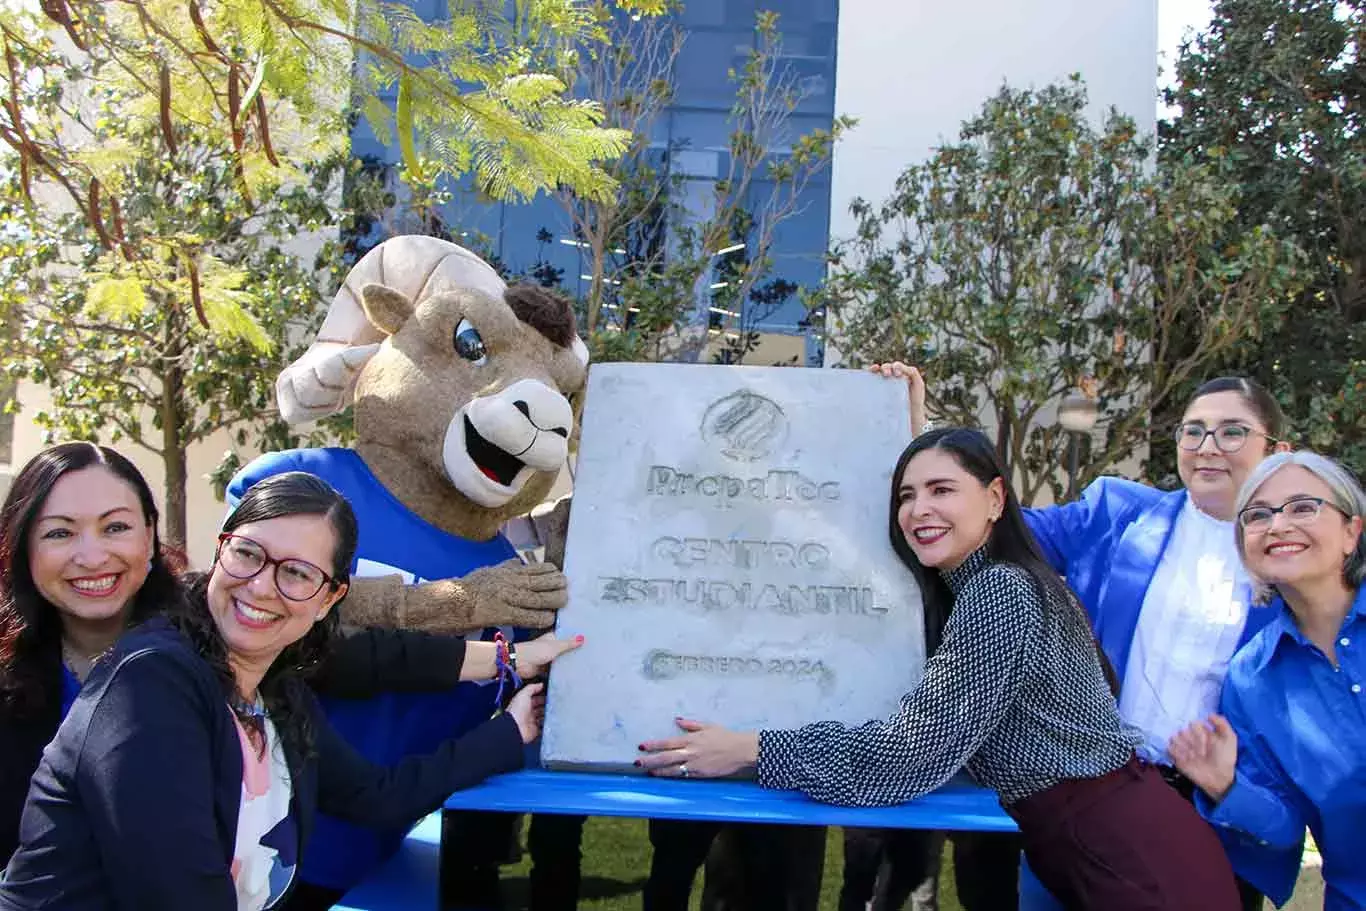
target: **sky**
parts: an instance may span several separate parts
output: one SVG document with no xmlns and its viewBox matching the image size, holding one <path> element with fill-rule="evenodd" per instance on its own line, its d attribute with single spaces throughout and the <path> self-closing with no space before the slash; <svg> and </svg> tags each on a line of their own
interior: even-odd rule
<svg viewBox="0 0 1366 911">
<path fill-rule="evenodd" d="M 1162 69 L 1162 85 L 1169 78 L 1176 51 L 1187 30 L 1197 30 L 1208 24 L 1211 16 L 1212 0 L 1158 0 L 1158 35 L 1159 63 Z"/>
</svg>

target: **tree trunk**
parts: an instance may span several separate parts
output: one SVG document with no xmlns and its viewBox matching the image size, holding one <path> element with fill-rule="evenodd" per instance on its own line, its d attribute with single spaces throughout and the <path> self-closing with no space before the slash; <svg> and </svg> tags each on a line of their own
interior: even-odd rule
<svg viewBox="0 0 1366 911">
<path fill-rule="evenodd" d="M 164 328 L 165 356 L 161 379 L 162 393 L 159 413 L 162 436 L 162 453 L 165 476 L 164 493 L 165 543 L 187 553 L 187 456 L 183 433 L 184 424 L 183 417 L 183 372 L 179 366 L 183 338 L 178 312 L 169 313 Z"/>
<path fill-rule="evenodd" d="M 186 453 L 175 438 L 179 435 L 177 426 L 163 428 L 165 480 L 165 503 L 164 507 L 166 542 L 183 552 L 187 551 L 187 501 L 186 482 L 187 478 Z"/>
<path fill-rule="evenodd" d="M 587 334 L 591 336 L 598 328 L 603 304 L 604 292 L 606 239 L 597 229 L 587 233 L 590 238 L 591 276 L 587 312 L 588 325 Z"/>
<path fill-rule="evenodd" d="M 1013 483 L 1013 461 L 1011 457 L 1013 415 L 1002 409 L 997 410 L 997 420 L 996 451 L 1009 483 Z"/>
</svg>

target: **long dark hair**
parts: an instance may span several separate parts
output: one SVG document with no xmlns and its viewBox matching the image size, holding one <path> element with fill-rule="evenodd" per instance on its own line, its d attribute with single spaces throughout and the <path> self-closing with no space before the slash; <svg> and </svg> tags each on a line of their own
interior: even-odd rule
<svg viewBox="0 0 1366 911">
<path fill-rule="evenodd" d="M 132 598 L 129 623 L 137 622 L 173 602 L 179 593 L 175 575 L 185 567 L 182 555 L 163 547 L 157 531 L 159 515 L 151 489 L 138 469 L 126 458 L 113 449 L 88 442 L 67 442 L 48 448 L 31 459 L 14 480 L 0 513 L 0 709 L 16 717 L 32 717 L 52 710 L 60 697 L 48 672 L 59 660 L 61 626 L 58 611 L 38 590 L 30 570 L 30 539 L 33 527 L 56 484 L 67 474 L 100 464 L 129 485 L 137 494 L 146 524 L 154 531 L 151 564 L 146 580 Z"/>
<path fill-rule="evenodd" d="M 332 592 L 347 582 L 358 539 L 357 521 L 349 502 L 322 479 L 303 472 L 288 472 L 266 478 L 252 486 L 224 522 L 222 531 L 227 533 L 248 524 L 292 516 L 321 516 L 329 522 L 335 538 L 330 575 Z M 329 650 L 340 623 L 339 603 L 303 637 L 286 648 L 274 661 L 259 685 L 260 698 L 281 739 L 299 755 L 307 756 L 313 745 L 313 732 L 300 684 Z M 243 706 L 229 662 L 227 646 L 208 608 L 207 590 L 210 573 L 194 574 L 182 609 L 167 613 L 173 626 L 185 635 L 218 676 L 226 700 L 245 724 L 254 721 L 253 715 Z"/>
<path fill-rule="evenodd" d="M 1089 622 L 1076 597 L 1047 561 L 1025 520 L 1022 509 L 989 438 L 979 430 L 949 427 L 934 430 L 916 437 L 898 459 L 891 481 L 889 532 L 893 550 L 915 576 L 922 592 L 925 616 L 926 654 L 931 655 L 940 645 L 954 600 L 951 591 L 939 572 L 929 570 L 918 560 L 898 522 L 901 481 L 907 466 L 916 455 L 934 449 L 945 451 L 967 472 L 985 486 L 1000 477 L 1003 486 L 1004 508 L 988 535 L 985 545 L 987 556 L 994 561 L 1011 563 L 1025 570 L 1037 586 L 1046 610 L 1063 609 L 1065 624 L 1080 624 L 1090 638 Z M 1117 691 L 1117 679 L 1106 657 L 1097 647 L 1098 656 L 1112 691 Z"/>
</svg>

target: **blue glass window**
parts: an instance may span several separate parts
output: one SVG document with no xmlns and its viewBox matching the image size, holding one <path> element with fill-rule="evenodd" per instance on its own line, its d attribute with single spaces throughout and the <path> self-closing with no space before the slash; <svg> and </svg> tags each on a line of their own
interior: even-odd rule
<svg viewBox="0 0 1366 911">
<path fill-rule="evenodd" d="M 729 76 L 730 70 L 741 68 L 754 45 L 754 33 L 752 25 L 739 30 L 693 30 L 689 32 L 675 62 L 675 105 L 682 107 L 706 107 L 724 111 L 732 106 L 735 96 L 735 86 Z"/>
<path fill-rule="evenodd" d="M 672 106 L 653 125 L 652 145 L 661 161 L 666 158 L 673 174 L 684 179 L 684 208 L 700 210 L 711 193 L 709 183 L 729 173 L 729 114 L 736 91 L 728 73 L 741 65 L 754 46 L 756 10 L 776 11 L 784 49 L 780 63 L 797 80 L 803 95 L 785 130 L 769 151 L 774 158 L 782 158 L 794 136 L 831 126 L 834 113 L 838 0 L 686 0 L 678 19 L 688 36 L 674 65 L 675 95 Z M 491 203 L 470 190 L 466 180 L 441 215 L 456 240 L 486 237 L 498 262 L 513 272 L 525 273 L 539 267 L 546 275 L 558 275 L 566 292 L 582 294 L 586 289 L 584 255 L 572 233 L 571 220 L 556 200 L 544 196 L 524 205 Z M 798 204 L 799 212 L 787 218 L 772 235 L 774 270 L 760 290 L 770 292 L 765 302 L 747 301 L 747 322 L 764 331 L 802 333 L 805 313 L 796 293 L 782 293 L 791 286 L 813 287 L 823 281 L 829 226 L 830 186 L 827 172 L 810 181 Z M 352 132 L 354 153 L 390 162 L 397 160 L 397 150 L 386 149 L 361 120 Z M 447 0 L 408 0 L 425 20 L 447 16 Z M 756 211 L 763 208 L 774 187 L 760 178 L 751 188 L 749 204 Z M 707 211 L 693 211 L 693 217 L 707 218 Z"/>
</svg>

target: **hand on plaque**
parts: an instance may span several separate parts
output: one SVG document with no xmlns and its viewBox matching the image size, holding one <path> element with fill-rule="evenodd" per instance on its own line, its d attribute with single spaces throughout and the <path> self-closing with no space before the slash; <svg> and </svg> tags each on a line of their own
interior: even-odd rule
<svg viewBox="0 0 1366 911">
<path fill-rule="evenodd" d="M 543 676 L 551 663 L 568 652 L 578 648 L 585 642 L 583 634 L 569 639 L 559 639 L 554 634 L 548 633 L 534 639 L 517 643 L 517 665 L 520 676 L 527 679 Z"/>
<path fill-rule="evenodd" d="M 520 689 L 507 706 L 506 713 L 514 719 L 524 744 L 530 744 L 539 737 L 544 717 L 545 705 L 544 684 L 537 683 L 529 685 Z"/>
<path fill-rule="evenodd" d="M 920 435 L 928 422 L 926 404 L 926 386 L 923 376 L 918 368 L 899 361 L 870 365 L 867 369 L 872 373 L 891 379 L 903 380 L 907 383 L 910 400 L 910 415 L 912 435 Z"/>
<path fill-rule="evenodd" d="M 758 757 L 758 734 L 754 732 L 735 732 L 720 726 L 679 718 L 675 723 L 686 733 L 676 737 L 645 742 L 638 747 L 644 755 L 634 763 L 656 777 L 713 778 L 731 775 L 754 766 Z"/>
</svg>

